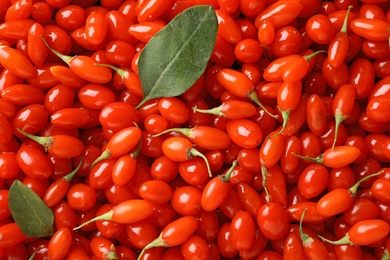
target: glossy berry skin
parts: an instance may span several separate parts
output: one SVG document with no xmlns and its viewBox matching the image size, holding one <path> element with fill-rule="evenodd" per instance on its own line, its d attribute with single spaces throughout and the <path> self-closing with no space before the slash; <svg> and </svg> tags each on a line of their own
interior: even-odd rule
<svg viewBox="0 0 390 260">
<path fill-rule="evenodd" d="M 0 201 L 2 208 L 2 209 L 0 212 L 0 220 L 4 220 L 5 219 L 11 215 L 11 212 L 9 206 L 8 200 L 9 196 L 8 195 L 9 191 L 4 189 L 2 190 L 0 190 Z"/>
<path fill-rule="evenodd" d="M 320 214 L 324 216 L 332 216 L 338 213 L 340 213 L 347 209 L 352 202 L 353 201 L 353 197 L 351 195 L 350 191 L 346 189 L 335 189 L 320 199 L 317 209 L 319 213 Z M 332 204 L 337 204 L 335 205 Z"/>
<path fill-rule="evenodd" d="M 120 237 L 125 231 L 125 225 L 109 220 L 104 220 L 100 221 L 96 221 L 95 224 L 98 231 L 105 237 L 111 239 Z M 94 208 L 93 211 L 94 211 L 96 216 L 102 215 L 106 213 L 111 211 L 114 206 L 115 205 L 113 205 L 109 203 L 106 203 L 102 205 L 96 210 L 96 212 Z"/>
<path fill-rule="evenodd" d="M 0 246 L 4 248 L 5 247 L 10 247 L 20 243 L 28 237 L 20 230 L 20 229 L 15 222 L 5 224 L 0 227 L 0 233 L 2 234 L 3 238 L 0 243 Z"/>
<path fill-rule="evenodd" d="M 302 4 L 299 2 L 289 1 L 284 2 L 276 2 L 268 6 L 263 10 L 258 15 L 255 20 L 255 24 L 258 29 L 262 21 L 268 21 L 273 24 L 275 29 L 279 28 L 290 23 L 297 17 L 299 13 L 302 8 Z"/>
<path fill-rule="evenodd" d="M 128 127 L 134 126 L 132 122 L 139 122 L 139 113 L 134 106 L 128 103 L 117 101 L 119 102 L 113 102 L 107 105 L 100 111 L 99 116 L 99 121 L 102 126 L 111 129 L 118 131 Z"/>
<path fill-rule="evenodd" d="M 48 189 L 47 189 L 43 198 L 43 201 L 50 207 L 51 207 L 57 204 L 66 194 L 70 186 L 70 185 L 69 181 L 62 179 L 64 178 L 60 178 L 53 182 L 52 182 Z"/>
<path fill-rule="evenodd" d="M 289 225 L 289 219 L 287 214 L 285 210 L 281 204 L 272 202 L 263 205 L 259 210 L 257 217 L 257 222 L 261 230 L 265 236 L 269 239 L 279 239 L 286 235 L 288 231 Z"/>
<path fill-rule="evenodd" d="M 71 232 L 70 230 L 66 228 L 62 228 L 62 229 L 57 230 L 55 234 L 52 237 L 49 243 L 48 248 L 48 257 L 50 257 L 50 259 L 62 259 L 65 257 L 69 250 L 71 245 L 72 237 Z"/>
<path fill-rule="evenodd" d="M 60 202 L 55 205 L 52 209 L 55 217 L 55 221 L 54 222 L 56 229 L 67 228 L 72 229 L 76 227 L 77 223 L 77 216 L 74 209 L 71 207 L 69 203 L 63 200 L 60 201 Z"/>
<path fill-rule="evenodd" d="M 35 76 L 36 74 L 36 70 L 28 59 L 28 58 L 24 56 L 21 52 L 13 48 L 5 46 L 1 46 L 0 51 L 0 62 L 3 67 L 8 69 L 14 74 L 22 78 L 31 78 Z"/>
<path fill-rule="evenodd" d="M 153 224 L 152 222 L 148 221 L 148 219 L 146 219 L 134 223 L 128 224 L 126 226 L 126 233 L 129 238 L 130 241 L 138 248 L 143 248 L 148 244 L 153 241 L 154 238 L 158 236 L 156 228 Z"/>
<path fill-rule="evenodd" d="M 294 54 L 290 55 L 287 55 L 276 59 L 269 64 L 267 66 L 263 74 L 264 79 L 267 81 L 275 82 L 276 81 L 282 81 L 282 76 L 284 72 L 284 68 L 288 65 L 289 62 L 298 58 L 301 56 Z"/>
<path fill-rule="evenodd" d="M 383 220 L 377 219 L 370 219 L 368 220 L 363 220 L 358 222 L 351 227 L 348 232 L 349 236 L 349 240 L 356 245 L 368 245 L 377 242 L 386 237 L 389 231 L 389 224 Z"/>
<path fill-rule="evenodd" d="M 262 143 L 260 148 L 259 151 L 259 155 L 260 163 L 263 167 L 270 168 L 275 165 L 282 155 L 282 151 L 284 151 L 279 147 L 284 147 L 284 138 L 282 135 L 278 135 L 276 131 L 274 131 L 269 134 Z"/>
<path fill-rule="evenodd" d="M 331 168 L 339 168 L 347 165 L 351 163 L 357 159 L 360 154 L 360 150 L 358 148 L 351 146 L 338 146 L 340 147 L 335 147 L 332 151 L 332 147 L 324 152 L 322 158 L 324 162 L 324 165 Z M 343 158 L 343 160 L 339 160 L 338 163 L 336 158 Z"/>
<path fill-rule="evenodd" d="M 387 110 L 383 108 L 386 107 L 390 100 L 387 95 L 383 95 L 383 96 L 376 97 L 371 99 L 367 106 L 367 116 L 373 120 L 377 122 L 389 122 L 390 120 L 390 116 L 387 111 Z"/>
<path fill-rule="evenodd" d="M 299 232 L 291 232 L 287 237 L 285 243 L 284 253 L 285 259 L 295 259 L 295 257 L 299 257 L 304 259 L 306 256 L 304 252 L 304 251 L 300 237 L 298 233 Z"/>
<path fill-rule="evenodd" d="M 324 259 L 324 260 L 329 258 L 329 254 L 327 249 L 322 241 L 314 235 L 308 237 L 308 239 L 302 242 L 303 248 L 305 254 L 308 259 Z"/>
<path fill-rule="evenodd" d="M 209 257 L 210 255 L 210 250 L 208 245 L 206 241 L 202 238 L 201 237 L 194 234 L 189 237 L 184 243 L 180 245 L 180 250 L 183 257 L 188 258 L 196 259 L 197 258 Z"/>
<path fill-rule="evenodd" d="M 231 222 L 231 241 L 235 249 L 239 251 L 248 250 L 252 245 L 254 241 L 255 237 L 255 224 L 251 216 L 248 212 L 244 211 L 238 211 L 234 216 Z"/>
<path fill-rule="evenodd" d="M 389 26 L 388 22 L 376 19 L 358 18 L 352 21 L 350 27 L 351 25 L 351 30 L 358 35 L 367 39 L 375 41 L 381 41 L 386 40 L 388 36 L 386 32 Z"/>
<path fill-rule="evenodd" d="M 0 163 L 1 175 L 0 173 L 1 178 L 6 179 L 10 179 L 16 177 L 20 170 L 20 168 L 16 160 L 16 154 L 11 152 L 3 152 L 0 156 Z"/>
<path fill-rule="evenodd" d="M 209 150 L 219 150 L 224 149 L 230 145 L 231 141 L 227 133 L 217 128 L 206 126 L 195 126 L 194 128 L 188 129 L 182 129 L 184 134 L 188 137 L 190 141 L 194 143 L 197 147 Z M 178 132 L 182 132 L 179 127 Z"/>
<path fill-rule="evenodd" d="M 374 197 L 383 202 L 390 202 L 390 198 L 387 193 L 386 191 L 390 184 L 390 180 L 382 178 L 379 178 L 372 184 L 371 189 L 374 196 Z"/>
<path fill-rule="evenodd" d="M 108 30 L 108 26 L 106 18 L 104 14 L 99 12 L 95 12 L 90 14 L 86 17 L 85 25 L 86 37 L 89 43 L 94 45 L 98 45 L 102 43 L 106 35 Z"/>
<path fill-rule="evenodd" d="M 136 7 L 137 15 L 137 20 L 140 22 L 153 21 L 160 17 L 160 16 L 166 12 L 171 5 L 173 1 L 143 1 L 137 3 L 135 9 Z"/>
<path fill-rule="evenodd" d="M 67 193 L 67 200 L 69 204 L 73 209 L 78 210 L 86 210 L 90 209 L 95 205 L 96 199 L 96 192 L 93 188 L 88 185 L 81 183 L 77 183 L 79 184 L 75 184 L 70 187 Z"/>
<path fill-rule="evenodd" d="M 101 66 L 96 66 L 95 64 L 96 62 L 91 58 L 87 56 L 83 56 L 79 55 L 81 56 L 76 56 L 71 59 L 69 63 L 69 66 L 72 71 L 79 77 L 83 79 L 91 82 L 100 84 L 104 84 L 108 82 L 112 79 L 112 75 L 110 70 L 108 68 Z M 85 68 L 90 68 L 88 69 Z"/>
<path fill-rule="evenodd" d="M 120 186 L 125 184 L 129 182 L 134 175 L 136 170 L 136 167 L 137 159 L 134 155 L 130 154 L 125 154 L 117 159 L 113 167 L 112 172 L 112 179 L 113 183 Z"/>
<path fill-rule="evenodd" d="M 264 45 L 269 45 L 273 42 L 275 34 L 275 29 L 272 23 L 268 20 L 264 20 L 260 25 L 257 36 L 260 43 Z"/>
<path fill-rule="evenodd" d="M 43 179 L 47 178 L 51 175 L 53 171 L 53 167 L 51 162 L 42 151 L 32 146 L 24 146 L 19 149 L 17 155 L 16 153 L 16 158 L 18 165 L 23 172 L 29 176 L 33 178 Z"/>
<path fill-rule="evenodd" d="M 95 257 L 100 258 L 107 259 L 112 258 L 116 258 L 115 247 L 113 243 L 108 239 L 103 237 L 96 236 L 91 239 L 90 243 L 90 247 L 92 252 Z"/>
<path fill-rule="evenodd" d="M 88 108 L 95 109 L 101 109 L 107 105 L 115 101 L 116 101 L 115 93 L 108 88 L 102 85 L 98 84 L 85 84 L 78 92 L 78 97 L 81 103 Z"/>
<path fill-rule="evenodd" d="M 320 14 L 317 14 L 309 18 L 308 22 L 306 24 L 306 30 L 310 38 L 315 42 L 321 44 L 325 44 L 329 43 L 332 39 L 334 35 L 334 29 L 332 24 L 328 17 L 324 15 Z"/>
<path fill-rule="evenodd" d="M 252 82 L 243 73 L 229 69 L 222 69 L 218 72 L 217 77 L 218 81 L 230 92 L 235 95 L 239 97 L 246 97 L 253 88 L 254 87 Z"/>
<path fill-rule="evenodd" d="M 197 226 L 197 222 L 195 217 L 189 216 L 185 216 L 180 218 L 173 221 L 164 228 L 161 233 L 161 238 L 165 241 L 165 245 L 168 247 L 173 247 L 181 244 L 190 237 L 193 232 L 195 232 Z"/>
<path fill-rule="evenodd" d="M 194 187 L 188 186 L 182 186 L 175 189 L 172 194 L 171 203 L 172 206 L 175 211 L 184 216 L 191 215 L 193 216 L 197 214 L 201 211 L 201 198 L 202 194 L 201 191 Z"/>
<path fill-rule="evenodd" d="M 228 194 L 229 188 L 229 184 L 222 179 L 221 176 L 217 176 L 210 180 L 206 185 L 202 193 L 201 201 L 201 205 L 204 210 L 208 211 L 212 211 L 218 208 L 220 205 L 225 199 Z"/>
<path fill-rule="evenodd" d="M 327 220 L 329 218 L 328 217 L 320 215 L 317 211 L 317 204 L 316 202 L 306 201 L 301 201 L 291 205 L 287 208 L 287 212 L 291 220 L 298 221 L 300 220 L 304 211 L 305 211 L 305 216 L 302 222 L 305 223 L 314 224 L 318 224 L 323 222 Z"/>
<path fill-rule="evenodd" d="M 379 213 L 379 209 L 377 207 L 375 203 L 368 199 L 364 198 L 355 198 L 355 199 L 351 205 L 347 210 L 343 212 L 343 219 L 351 226 L 362 220 L 370 219 L 374 219 L 378 217 Z"/>
<path fill-rule="evenodd" d="M 225 117 L 229 119 L 240 119 L 253 116 L 255 114 L 256 108 L 250 103 L 237 100 L 230 100 L 232 101 L 227 101 L 225 102 L 221 105 L 220 114 Z"/>
<path fill-rule="evenodd" d="M 133 223 L 144 219 L 152 214 L 153 210 L 153 203 L 143 200 L 129 200 L 121 203 L 117 205 L 113 208 L 113 211 L 112 220 L 118 223 L 125 224 Z"/>
<path fill-rule="evenodd" d="M 170 137 L 163 142 L 162 146 L 162 150 L 165 156 L 174 161 L 179 162 L 185 161 L 190 158 L 189 149 L 191 149 L 192 145 L 192 144 L 188 139 L 181 137 Z"/>
<path fill-rule="evenodd" d="M 219 223 L 218 216 L 215 211 L 210 212 L 202 210 L 199 214 L 196 215 L 196 216 L 198 223 L 195 233 L 196 234 L 203 238 L 207 241 L 211 241 L 215 239 L 217 237 L 219 228 Z"/>
<path fill-rule="evenodd" d="M 243 182 L 237 185 L 237 194 L 246 211 L 253 217 L 256 217 L 258 212 L 260 208 L 264 203 L 262 198 L 252 186 Z"/>
<path fill-rule="evenodd" d="M 325 166 L 314 164 L 304 169 L 304 170 L 300 176 L 298 182 L 298 188 L 303 196 L 308 199 L 313 198 L 321 194 L 325 189 L 328 182 L 328 171 Z"/>
<path fill-rule="evenodd" d="M 79 156 L 80 156 L 84 149 L 84 145 L 83 144 L 79 139 L 66 135 L 54 135 L 48 138 L 51 140 L 49 145 L 48 146 L 47 151 L 54 156 L 60 158 L 73 158 Z"/>
<path fill-rule="evenodd" d="M 130 152 L 136 145 L 139 141 L 141 137 L 141 131 L 139 128 L 135 127 L 129 127 L 121 130 L 114 134 L 114 135 L 109 141 L 106 146 L 106 148 L 109 152 L 111 156 L 115 157 L 123 155 L 126 153 Z"/>
<path fill-rule="evenodd" d="M 162 116 L 166 118 L 168 120 L 175 123 L 181 124 L 185 122 L 189 119 L 189 111 L 187 107 L 184 102 L 179 99 L 171 97 L 172 98 L 161 98 L 158 103 L 158 109 Z"/>
<path fill-rule="evenodd" d="M 236 119 L 234 120 L 229 120 L 226 126 L 226 130 L 232 141 L 238 145 L 243 148 L 247 148 L 249 149 L 257 147 L 261 142 L 263 138 L 262 129 L 255 123 L 247 119 Z M 245 132 L 245 135 L 241 134 Z"/>
</svg>

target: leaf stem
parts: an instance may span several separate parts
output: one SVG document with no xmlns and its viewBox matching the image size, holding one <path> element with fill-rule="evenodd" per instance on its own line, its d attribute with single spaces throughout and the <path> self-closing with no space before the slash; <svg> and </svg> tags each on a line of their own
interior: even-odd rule
<svg viewBox="0 0 390 260">
<path fill-rule="evenodd" d="M 115 211 L 111 210 L 101 215 L 91 219 L 78 226 L 74 228 L 73 229 L 73 230 L 77 230 L 91 223 L 101 220 L 106 220 L 110 221 L 112 220 L 112 216 L 114 212 Z"/>
<path fill-rule="evenodd" d="M 156 134 L 150 136 L 155 137 L 157 137 L 173 131 L 176 132 L 180 133 L 187 137 L 191 137 L 192 130 L 196 127 L 192 128 L 172 128 L 168 129 Z"/>
<path fill-rule="evenodd" d="M 293 155 L 301 159 L 311 161 L 319 164 L 323 164 L 323 162 L 322 155 L 318 155 L 320 156 L 314 158 L 312 157 L 299 155 L 293 152 L 292 151 L 292 155 Z"/>
<path fill-rule="evenodd" d="M 18 131 L 25 136 L 33 140 L 44 147 L 46 151 L 52 145 L 54 138 L 50 136 L 49 137 L 43 136 L 36 136 L 26 132 L 18 128 L 17 129 Z"/>
<path fill-rule="evenodd" d="M 262 185 L 264 189 L 266 195 L 265 198 L 267 203 L 270 202 L 270 196 L 267 186 L 267 177 L 268 171 L 267 166 L 266 168 L 263 164 L 261 167 L 262 177 Z"/>
<path fill-rule="evenodd" d="M 383 173 L 384 171 L 382 170 L 378 172 L 364 177 L 364 178 L 361 179 L 357 182 L 351 187 L 349 189 L 350 193 L 354 196 L 356 195 L 357 191 L 358 188 L 361 183 L 371 178 L 379 175 Z"/>
<path fill-rule="evenodd" d="M 139 255 L 137 259 L 138 260 L 140 260 L 144 254 L 146 250 L 156 247 L 160 247 L 161 246 L 165 247 L 167 246 L 166 242 L 162 239 L 162 233 L 160 233 L 160 235 L 154 240 L 144 247 L 140 254 Z"/>
<path fill-rule="evenodd" d="M 95 161 L 91 164 L 90 169 L 91 169 L 99 162 L 110 157 L 111 155 L 110 151 L 107 148 L 99 157 L 95 159 Z"/>
<path fill-rule="evenodd" d="M 321 53 L 327 53 L 327 50 L 321 50 L 314 52 L 310 54 L 304 56 L 305 60 L 306 59 L 309 63 L 311 59 L 317 55 Z"/>
<path fill-rule="evenodd" d="M 131 154 L 132 157 L 134 158 L 138 157 L 139 154 L 141 150 L 142 146 L 142 138 L 139 142 L 138 146 L 137 146 L 136 150 L 134 150 Z"/>
<path fill-rule="evenodd" d="M 224 175 L 221 175 L 221 178 L 223 182 L 229 182 L 231 175 L 232 174 L 234 170 L 237 165 L 240 158 L 239 158 L 234 161 L 233 162 L 231 166 L 228 170 Z"/>
<path fill-rule="evenodd" d="M 279 117 L 276 115 L 274 115 L 268 111 L 260 101 L 258 98 L 258 97 L 254 91 L 250 91 L 247 95 L 248 98 L 254 102 L 259 106 L 270 116 L 276 119 Z"/>
<path fill-rule="evenodd" d="M 107 64 L 95 63 L 95 66 L 101 66 L 111 68 L 113 70 L 123 79 L 126 72 L 129 72 L 123 69 L 119 68 L 118 68 L 112 65 Z"/>
<path fill-rule="evenodd" d="M 350 12 L 353 7 L 351 4 L 350 6 L 348 6 L 347 12 L 343 22 L 342 28 L 341 28 L 340 32 L 347 33 L 348 20 Z"/>
<path fill-rule="evenodd" d="M 64 55 L 51 48 L 45 39 L 44 36 L 41 35 L 40 37 L 43 41 L 44 43 L 47 47 L 51 51 L 62 60 L 69 66 L 70 66 L 70 61 L 71 61 L 73 57 L 66 55 Z"/>
<path fill-rule="evenodd" d="M 80 161 L 77 167 L 70 173 L 63 177 L 63 181 L 64 180 L 68 182 L 70 182 L 74 176 L 78 171 L 80 168 L 82 164 L 82 158 L 80 155 Z"/>
<path fill-rule="evenodd" d="M 384 251 L 384 253 L 381 259 L 382 260 L 389 260 L 390 259 L 390 255 L 388 250 L 387 247 Z"/>
<path fill-rule="evenodd" d="M 313 242 L 313 238 L 310 237 L 310 236 L 303 232 L 302 225 L 303 221 L 307 208 L 305 208 L 302 213 L 299 224 L 299 232 L 302 243 L 305 246 L 305 248 L 307 243 L 311 243 Z"/>
<path fill-rule="evenodd" d="M 29 258 L 28 260 L 34 260 L 36 253 L 37 255 L 38 250 L 42 249 L 43 247 L 44 249 L 44 245 L 43 244 L 37 247 Z"/>
<path fill-rule="evenodd" d="M 343 121 L 349 117 L 350 116 L 344 115 L 342 115 L 342 113 L 340 109 L 338 107 L 335 111 L 335 116 L 334 114 L 335 120 L 335 129 L 334 138 L 332 146 L 332 150 L 334 150 L 338 136 L 338 132 L 339 132 L 340 125 Z"/>
<path fill-rule="evenodd" d="M 274 135 L 273 135 L 268 138 L 273 138 L 279 135 L 284 131 L 286 127 L 291 113 L 291 109 L 285 111 L 280 109 L 279 110 L 281 113 L 283 121 L 282 127 L 279 132 Z"/>
<path fill-rule="evenodd" d="M 116 246 L 112 245 L 109 252 L 105 255 L 105 259 L 112 260 L 114 260 L 119 259 L 119 258 L 116 252 L 115 251 L 115 247 Z"/>
<path fill-rule="evenodd" d="M 212 174 L 210 166 L 208 161 L 206 157 L 203 153 L 200 152 L 196 149 L 192 147 L 191 149 L 190 147 L 189 153 L 192 157 L 195 156 L 201 157 L 204 161 L 205 161 L 208 173 L 211 178 L 212 176 Z"/>
<path fill-rule="evenodd" d="M 144 98 L 140 101 L 140 103 L 134 108 L 137 110 L 139 110 L 148 100 Z"/>
<path fill-rule="evenodd" d="M 337 245 L 343 245 L 348 244 L 353 245 L 352 241 L 351 243 L 349 239 L 349 235 L 348 232 L 345 236 L 338 240 L 334 241 L 327 239 L 324 237 L 320 235 L 317 235 L 321 240 L 330 244 Z"/>
<path fill-rule="evenodd" d="M 197 107 L 193 107 L 193 111 L 201 113 L 215 115 L 224 117 L 225 116 L 221 111 L 223 104 L 220 105 L 220 106 L 209 109 L 198 109 Z"/>
</svg>

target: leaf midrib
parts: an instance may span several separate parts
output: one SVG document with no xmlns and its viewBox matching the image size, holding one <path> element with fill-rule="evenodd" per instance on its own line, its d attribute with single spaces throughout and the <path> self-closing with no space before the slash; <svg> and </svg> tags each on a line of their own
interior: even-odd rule
<svg viewBox="0 0 390 260">
<path fill-rule="evenodd" d="M 191 37 L 188 37 L 184 44 L 181 46 L 179 50 L 174 57 L 168 64 L 162 72 L 157 80 L 156 80 L 151 88 L 151 90 L 145 97 L 145 99 L 153 94 L 156 90 L 155 86 L 158 85 L 161 80 L 164 79 L 164 75 L 166 75 L 166 71 L 168 71 L 180 55 L 182 49 L 186 46 L 192 41 L 189 41 L 193 38 L 194 34 L 198 31 L 202 24 L 205 19 L 207 19 L 207 15 L 205 15 L 200 21 L 198 25 L 195 30 L 194 29 L 190 36 Z"/>
</svg>

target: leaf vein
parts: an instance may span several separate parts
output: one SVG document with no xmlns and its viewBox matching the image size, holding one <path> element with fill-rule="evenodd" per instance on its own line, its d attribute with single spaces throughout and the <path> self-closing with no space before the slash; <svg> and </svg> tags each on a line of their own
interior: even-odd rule
<svg viewBox="0 0 390 260">
<path fill-rule="evenodd" d="M 157 84 L 165 78 L 162 76 L 166 75 L 169 70 L 178 58 L 179 56 L 180 58 L 181 50 L 182 50 L 191 43 L 190 41 L 194 36 L 202 25 L 202 22 L 208 17 L 204 17 L 199 21 L 201 21 L 194 31 L 191 34 L 186 41 L 180 48 L 179 50 L 174 57 L 168 64 L 164 70 L 162 72 L 160 76 L 155 82 L 152 87 L 151 90 L 147 96 L 150 96 L 158 89 L 153 86 L 159 85 Z"/>
<path fill-rule="evenodd" d="M 28 198 L 24 195 L 26 194 L 20 193 L 25 201 L 25 202 L 30 210 L 31 210 L 34 216 L 41 225 L 43 227 L 45 227 L 45 224 L 41 219 L 37 213 L 37 211 L 32 207 L 31 206 L 28 202 L 29 202 Z"/>
</svg>

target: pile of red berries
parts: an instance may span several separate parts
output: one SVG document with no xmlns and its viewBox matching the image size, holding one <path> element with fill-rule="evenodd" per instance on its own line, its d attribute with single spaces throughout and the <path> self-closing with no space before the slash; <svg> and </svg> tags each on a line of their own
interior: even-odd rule
<svg viewBox="0 0 390 260">
<path fill-rule="evenodd" d="M 0 259 L 176 259 L 262 259 L 390 259 L 390 2 L 385 0 L 48 0 L 1 0 L 0 8 Z M 179 56 L 172 60 L 152 59 L 140 65 L 143 52 L 156 37 L 170 30 L 172 42 L 165 42 L 160 58 L 171 48 L 177 48 Z M 210 32 L 205 39 L 185 26 L 197 26 L 193 13 L 215 21 L 215 37 Z M 147 67 L 160 64 L 162 73 L 157 76 L 157 82 L 170 74 L 178 81 L 147 90 L 145 82 L 156 71 Z M 191 70 L 173 68 L 179 61 L 202 69 L 201 59 L 205 65 L 199 77 Z M 203 42 L 212 49 L 207 57 L 194 49 Z M 177 43 L 175 37 L 184 33 L 190 34 L 185 44 Z M 160 93 L 149 99 L 144 98 L 155 91 Z M 171 25 L 180 16 L 183 22 Z M 214 27 L 209 22 L 201 28 Z"/>
</svg>

